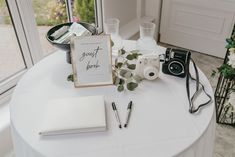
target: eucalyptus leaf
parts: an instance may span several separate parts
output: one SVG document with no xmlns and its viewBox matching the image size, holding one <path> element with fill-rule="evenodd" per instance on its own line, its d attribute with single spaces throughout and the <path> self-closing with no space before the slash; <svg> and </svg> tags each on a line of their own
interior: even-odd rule
<svg viewBox="0 0 235 157">
<path fill-rule="evenodd" d="M 120 79 L 119 85 L 120 83 L 120 85 L 124 85 L 125 84 L 125 80 L 121 78 Z"/>
<path fill-rule="evenodd" d="M 125 77 L 125 75 L 128 71 L 124 69 L 121 69 L 119 73 L 121 75 L 119 76 Z"/>
<path fill-rule="evenodd" d="M 119 85 L 117 89 L 120 93 L 121 92 L 124 90 L 124 86 L 123 85 Z"/>
<path fill-rule="evenodd" d="M 123 65 L 123 63 L 121 62 L 119 62 L 115 65 L 117 65 L 117 68 L 121 68 Z"/>
<path fill-rule="evenodd" d="M 124 91 L 126 88 L 130 91 L 132 91 L 136 88 L 138 87 L 138 83 L 143 80 L 142 79 L 142 78 L 138 76 L 134 76 L 132 70 L 134 70 L 136 68 L 136 64 L 135 64 L 130 60 L 134 60 L 138 59 L 138 55 L 142 55 L 138 50 L 134 50 L 129 52 L 125 51 L 123 48 L 118 51 L 118 56 L 115 60 L 115 64 L 114 69 L 115 73 L 113 73 L 114 75 L 114 83 L 117 87 L 117 90 L 120 92 Z"/>
<path fill-rule="evenodd" d="M 129 54 L 125 57 L 129 60 L 132 60 L 136 58 L 131 54 Z"/>
<path fill-rule="evenodd" d="M 140 82 L 144 79 L 142 78 L 138 75 L 134 75 L 133 78 L 138 84 Z"/>
<path fill-rule="evenodd" d="M 135 70 L 136 66 L 135 64 L 128 64 L 127 67 L 128 69 Z"/>
<path fill-rule="evenodd" d="M 128 78 L 126 81 L 127 84 L 133 81 L 133 79 L 132 78 Z"/>
<path fill-rule="evenodd" d="M 132 54 L 135 60 L 136 59 L 138 58 L 138 53 L 134 53 Z"/>
<path fill-rule="evenodd" d="M 134 50 L 130 51 L 130 53 L 139 53 L 141 51 L 137 50 Z"/>
<path fill-rule="evenodd" d="M 124 55 L 126 52 L 123 48 L 119 51 L 121 51 L 121 55 Z"/>
<path fill-rule="evenodd" d="M 138 59 L 138 56 L 143 55 L 139 53 L 134 53 L 132 54 L 134 58 L 134 59 Z"/>
<path fill-rule="evenodd" d="M 125 73 L 124 76 L 126 79 L 130 78 L 132 75 L 133 74 L 129 71 Z"/>
<path fill-rule="evenodd" d="M 116 77 L 114 84 L 117 86 L 117 84 L 118 86 L 120 82 L 120 78 Z"/>
<path fill-rule="evenodd" d="M 132 91 L 139 86 L 138 85 L 138 84 L 134 82 L 129 82 L 131 83 L 127 83 L 127 89 L 131 91 Z"/>
<path fill-rule="evenodd" d="M 69 74 L 71 75 L 68 75 L 67 80 L 68 81 L 74 82 L 74 79 L 73 74 Z"/>
</svg>

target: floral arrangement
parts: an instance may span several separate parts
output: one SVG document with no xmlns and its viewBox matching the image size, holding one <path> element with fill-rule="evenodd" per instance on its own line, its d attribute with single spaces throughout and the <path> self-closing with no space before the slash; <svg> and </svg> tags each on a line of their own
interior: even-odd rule
<svg viewBox="0 0 235 157">
<path fill-rule="evenodd" d="M 226 47 L 229 51 L 228 57 L 228 61 L 220 66 L 218 69 L 218 72 L 222 74 L 226 79 L 234 80 L 235 78 L 235 34 L 230 38 L 226 39 L 227 44 Z M 213 77 L 216 73 L 215 69 L 212 74 Z"/>
<path fill-rule="evenodd" d="M 213 75 L 214 77 L 218 70 L 218 72 L 226 79 L 228 79 L 228 81 L 231 85 L 228 88 L 228 96 L 223 109 L 223 115 L 221 120 L 224 121 L 227 119 L 235 118 L 235 33 L 231 36 L 231 38 L 226 39 L 227 44 L 226 47 L 228 50 L 228 57 L 225 63 L 220 66 L 215 72 L 215 69 L 212 73 L 212 77 Z M 221 87 L 224 88 L 226 87 Z M 234 117 L 230 117 L 233 116 L 234 116 Z"/>
</svg>

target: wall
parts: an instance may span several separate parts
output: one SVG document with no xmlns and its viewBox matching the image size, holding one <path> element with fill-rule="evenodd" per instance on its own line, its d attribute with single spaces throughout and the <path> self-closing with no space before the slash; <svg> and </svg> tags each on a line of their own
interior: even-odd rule
<svg viewBox="0 0 235 157">
<path fill-rule="evenodd" d="M 156 34 L 158 34 L 159 30 L 160 13 L 161 9 L 161 0 L 104 0 L 102 1 L 103 5 L 103 14 L 104 20 L 108 18 L 114 17 L 120 19 L 120 27 L 121 27 L 138 17 L 148 16 L 153 17 L 155 18 L 156 28 Z"/>
<path fill-rule="evenodd" d="M 135 0 L 103 0 L 102 2 L 104 10 L 103 8 L 103 10 L 104 20 L 108 18 L 118 18 L 120 21 L 120 27 L 124 25 L 135 18 L 136 18 L 137 6 L 137 1 Z"/>
<path fill-rule="evenodd" d="M 145 15 L 147 16 L 151 16 L 155 18 L 156 30 L 156 36 L 160 30 L 159 31 L 160 21 L 161 6 L 162 0 L 145 0 Z M 156 37 L 156 38 L 158 42 L 157 35 Z"/>
</svg>

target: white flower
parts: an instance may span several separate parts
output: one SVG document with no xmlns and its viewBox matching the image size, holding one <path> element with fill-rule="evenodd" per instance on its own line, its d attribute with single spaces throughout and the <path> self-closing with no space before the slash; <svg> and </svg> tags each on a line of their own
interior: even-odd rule
<svg viewBox="0 0 235 157">
<path fill-rule="evenodd" d="M 231 65 L 234 69 L 235 67 L 235 53 L 230 53 L 230 55 L 228 57 L 229 61 L 228 59 L 228 64 Z"/>
<path fill-rule="evenodd" d="M 231 48 L 228 50 L 232 53 L 235 53 L 235 48 Z"/>
</svg>

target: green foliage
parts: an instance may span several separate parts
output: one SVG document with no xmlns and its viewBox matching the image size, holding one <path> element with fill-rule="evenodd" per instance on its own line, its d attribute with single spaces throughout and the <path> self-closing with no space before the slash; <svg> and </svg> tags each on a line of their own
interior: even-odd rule
<svg viewBox="0 0 235 157">
<path fill-rule="evenodd" d="M 71 74 L 67 77 L 67 81 L 75 82 L 74 81 L 74 79 L 73 74 Z"/>
<path fill-rule="evenodd" d="M 136 66 L 135 64 L 128 64 L 127 62 L 127 68 L 131 70 L 135 70 Z"/>
<path fill-rule="evenodd" d="M 124 86 L 122 85 L 118 85 L 117 91 L 118 90 L 120 92 L 124 91 Z"/>
<path fill-rule="evenodd" d="M 231 48 L 235 48 L 235 34 L 234 34 L 230 37 L 232 38 L 228 38 L 226 39 L 227 45 L 226 44 L 225 48 L 230 49 Z"/>
<path fill-rule="evenodd" d="M 134 50 L 136 51 L 131 51 L 130 54 L 129 54 L 125 57 L 129 60 L 132 60 L 137 59 L 139 55 L 143 55 L 137 52 L 139 51 Z"/>
<path fill-rule="evenodd" d="M 138 85 L 138 84 L 134 82 L 131 82 L 127 84 L 127 89 L 131 91 L 132 91 L 139 86 Z"/>
<path fill-rule="evenodd" d="M 38 17 L 38 19 L 36 15 L 36 19 L 38 23 L 38 25 L 54 25 L 67 22 L 66 4 L 65 4 L 64 0 L 60 1 L 61 0 L 50 0 L 52 1 L 48 1 L 48 3 L 46 5 L 45 14 L 40 14 L 40 12 L 37 13 Z M 38 3 L 40 3 L 39 1 Z"/>
<path fill-rule="evenodd" d="M 84 21 L 90 23 L 95 23 L 95 19 L 94 4 L 94 0 L 75 0 L 74 5 L 74 13 L 79 16 L 81 21 Z"/>
<path fill-rule="evenodd" d="M 5 5 L 5 3 L 4 5 L 5 0 L 0 0 L 0 9 Z"/>
<path fill-rule="evenodd" d="M 235 47 L 235 42 L 234 37 L 232 38 L 228 38 L 226 39 L 227 45 L 224 47 L 228 49 L 233 48 Z"/>
<path fill-rule="evenodd" d="M 230 79 L 234 79 L 235 77 L 235 69 L 231 67 L 233 66 L 226 64 L 222 64 L 218 69 L 219 73 L 221 73 L 225 78 Z"/>
<path fill-rule="evenodd" d="M 127 89 L 130 91 L 131 91 L 135 90 L 138 86 L 138 82 L 139 84 L 143 79 L 139 76 L 134 74 L 134 70 L 136 66 L 137 65 L 133 63 L 133 60 L 131 64 L 127 62 L 129 61 L 126 57 L 125 55 L 132 55 L 136 56 L 134 60 L 138 59 L 139 54 L 140 56 L 141 54 L 136 51 L 127 52 L 123 49 L 121 49 L 119 54 L 115 61 L 115 65 L 113 67 L 113 71 L 114 85 L 117 86 L 117 91 L 121 92 Z M 74 79 L 73 74 L 71 74 L 67 77 L 67 81 L 75 82 L 74 81 Z M 118 61 L 118 57 L 122 59 L 122 61 Z"/>
<path fill-rule="evenodd" d="M 116 58 L 114 68 L 114 85 L 116 85 L 119 92 L 121 92 L 125 90 L 125 88 L 131 91 L 135 90 L 138 86 L 138 82 L 139 84 L 142 80 L 142 78 L 141 77 L 134 74 L 133 70 L 135 70 L 136 66 L 136 64 L 134 64 L 135 60 L 139 58 L 137 57 L 142 54 L 138 53 L 140 52 L 136 50 L 128 52 L 127 53 L 124 49 L 120 49 L 118 52 L 118 58 Z M 132 63 L 129 63 L 130 62 Z"/>
<path fill-rule="evenodd" d="M 235 68 L 234 68 L 230 65 L 226 64 L 222 64 L 218 69 L 217 67 L 218 72 L 227 79 L 235 79 Z M 234 34 L 230 37 L 232 38 L 228 38 L 226 39 L 227 45 L 225 47 L 230 51 L 230 55 L 232 53 L 234 53 L 235 43 L 235 34 Z M 214 77 L 216 75 L 217 71 L 213 70 L 211 76 L 212 77 Z"/>
<path fill-rule="evenodd" d="M 33 7 L 35 15 L 36 22 L 38 26 L 51 26 L 66 22 L 67 22 L 67 16 L 65 0 L 32 0 Z M 86 22 L 91 23 L 95 23 L 95 15 L 94 4 L 94 0 L 72 0 L 73 14 L 74 16 L 79 17 L 80 20 Z M 3 15 L 4 19 L 3 19 L 5 24 L 10 24 L 11 20 L 9 14 L 5 15 L 8 11 L 5 2 L 5 0 L 0 0 L 0 10 L 1 16 L 3 12 Z"/>
</svg>

